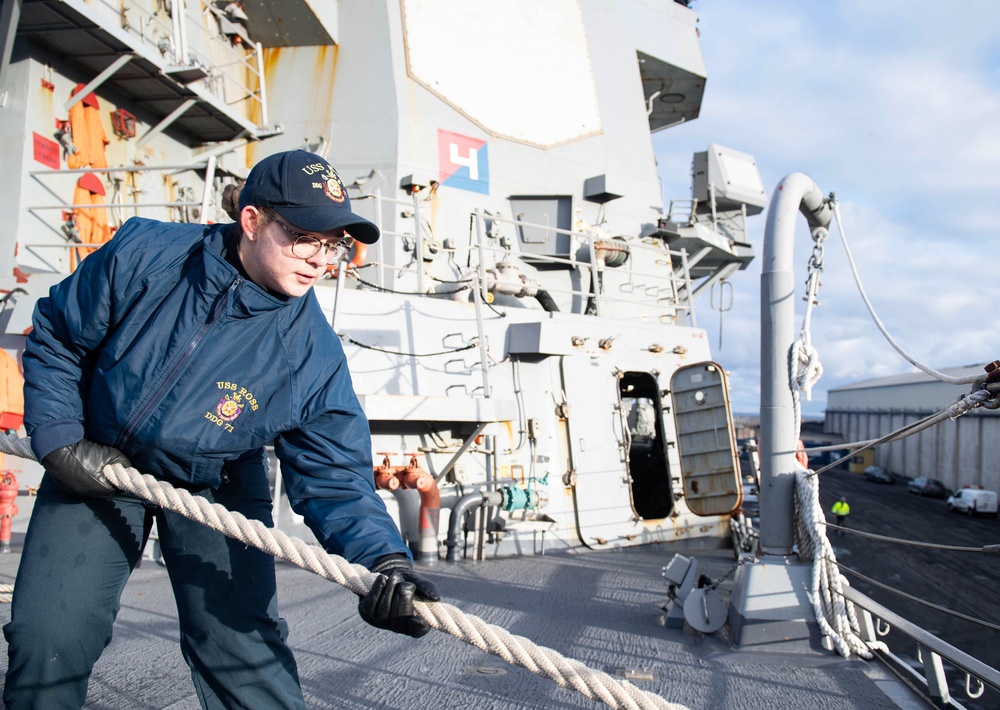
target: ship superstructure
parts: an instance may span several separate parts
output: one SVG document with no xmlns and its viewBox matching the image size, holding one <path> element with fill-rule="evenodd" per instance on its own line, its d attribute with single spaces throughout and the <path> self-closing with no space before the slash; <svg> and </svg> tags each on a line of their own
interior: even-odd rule
<svg viewBox="0 0 1000 710">
<path fill-rule="evenodd" d="M 704 604 L 699 630 L 711 635 L 729 617 L 729 637 L 752 658 L 778 651 L 753 675 L 712 668 L 705 687 L 735 682 L 733 694 L 769 702 L 799 683 L 790 708 L 849 698 L 836 707 L 892 706 L 875 684 L 846 666 L 806 673 L 781 664 L 826 664 L 805 583 L 812 572 L 793 558 L 789 425 L 762 436 L 762 511 L 778 512 L 761 530 L 759 551 L 739 514 L 744 495 L 729 409 L 729 384 L 697 319 L 696 299 L 752 263 L 747 223 L 768 202 L 753 155 L 712 143 L 691 158 L 692 195 L 664 202 L 650 134 L 698 117 L 706 80 L 695 14 L 682 2 L 643 0 L 462 3 L 426 0 L 211 0 L 5 0 L 0 10 L 0 204 L 7 218 L 0 234 L 0 391 L 12 393 L 34 302 L 132 216 L 208 224 L 226 220 L 221 195 L 265 155 L 297 147 L 322 154 L 338 169 L 357 211 L 379 224 L 383 238 L 332 268 L 315 291 L 347 354 L 355 388 L 372 427 L 374 480 L 420 563 L 433 566 L 466 598 L 501 616 L 515 606 L 498 580 L 518 577 L 507 559 L 479 579 L 476 566 L 439 563 L 533 555 L 513 596 L 520 615 L 531 584 L 550 590 L 536 610 L 562 622 L 549 642 L 605 666 L 641 635 L 635 656 L 660 654 L 689 668 L 705 666 L 702 647 L 685 654 L 635 622 L 647 588 L 646 564 L 660 548 L 698 554 L 716 582 L 703 586 L 692 558 L 669 564 L 673 605 L 664 625 L 684 624 L 684 594 Z M 922 648 L 923 671 L 898 670 L 938 704 L 950 703 L 941 657 L 972 678 L 1000 688 L 1000 675 L 847 587 L 861 611 L 860 639 L 896 662 L 879 635 L 886 620 Z M 378 671 L 390 679 L 368 688 L 352 657 L 330 692 L 327 665 L 303 666 L 310 700 L 358 682 L 358 703 L 406 704 L 390 686 L 426 660 L 389 642 L 371 655 L 412 660 Z M 768 212 L 788 230 L 800 209 L 815 230 L 829 203 L 809 179 L 806 199 Z M 277 527 L 310 536 L 286 503 L 277 464 L 273 487 Z M 470 696 L 469 683 L 424 683 L 422 700 Z M 767 281 L 767 296 L 791 310 L 791 271 Z M 763 357 L 781 388 L 787 369 L 783 340 Z M 734 578 L 732 610 L 708 611 L 716 588 Z M 38 465 L 7 461 L 29 493 L 42 474 Z M 509 707 L 518 682 L 512 675 L 483 707 Z M 18 429 L 17 401 L 0 401 L 0 427 Z M 621 671 L 627 679 L 670 687 L 638 664 Z M 550 707 L 553 699 L 531 690 L 517 694 L 522 707 Z M 793 420 L 782 391 L 765 420 Z M 690 684 L 673 696 L 695 705 L 705 699 Z M 100 680 L 95 694 L 119 699 L 115 681 Z M 737 556 L 707 550 L 728 545 L 736 516 Z M 542 558 L 545 552 L 598 550 L 590 556 Z M 135 670 L 153 697 L 167 697 L 147 681 L 161 675 Z M 139 570 L 140 584 L 162 585 L 155 570 Z M 31 509 L 31 496 L 19 498 L 21 527 Z M 616 557 L 614 549 L 670 542 Z M 723 692 L 705 706 L 739 704 Z M 765 335 L 785 336 L 763 318 Z M 569 622 L 582 636 L 567 638 Z"/>
<path fill-rule="evenodd" d="M 540 552 L 547 547 L 611 547 L 695 537 L 723 538 L 741 499 L 724 369 L 712 362 L 705 331 L 697 326 L 695 296 L 753 260 L 745 219 L 763 209 L 766 197 L 752 156 L 713 145 L 693 158 L 693 197 L 664 206 L 649 133 L 697 117 L 706 79 L 693 11 L 678 3 L 557 1 L 532 7 L 514 1 L 472 6 L 414 1 L 307 3 L 290 13 L 282 3 L 82 2 L 8 3 L 6 60 L 3 200 L 13 218 L 0 246 L 14 267 L 5 275 L 14 294 L 6 312 L 5 347 L 16 356 L 35 299 L 81 259 L 131 215 L 205 223 L 227 219 L 219 207 L 221 191 L 266 154 L 299 146 L 323 154 L 338 168 L 357 210 L 380 224 L 384 238 L 355 252 L 315 289 L 348 353 L 354 383 L 372 427 L 376 482 L 420 558 Z M 281 506 L 279 473 L 276 510 L 281 525 L 298 530 L 296 517 Z"/>
</svg>

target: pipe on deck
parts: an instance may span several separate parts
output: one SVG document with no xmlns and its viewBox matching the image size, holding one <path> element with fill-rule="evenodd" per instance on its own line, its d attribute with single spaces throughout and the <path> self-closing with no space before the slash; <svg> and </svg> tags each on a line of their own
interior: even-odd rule
<svg viewBox="0 0 1000 710">
<path fill-rule="evenodd" d="M 458 562 L 459 558 L 458 543 L 457 538 L 465 517 L 470 511 L 488 504 L 496 506 L 502 504 L 502 495 L 498 492 L 481 492 L 464 496 L 453 506 L 451 515 L 449 519 L 449 528 L 445 544 L 447 549 L 446 556 L 446 561 L 450 563 Z"/>
<path fill-rule="evenodd" d="M 392 492 L 401 489 L 417 490 L 421 501 L 419 513 L 419 541 L 414 555 L 417 562 L 432 563 L 438 559 L 437 533 L 439 524 L 441 503 L 440 491 L 434 477 L 418 465 L 415 453 L 411 456 L 408 464 L 404 466 L 392 466 L 388 454 L 384 454 L 381 466 L 375 467 L 373 473 L 376 488 Z"/>
</svg>

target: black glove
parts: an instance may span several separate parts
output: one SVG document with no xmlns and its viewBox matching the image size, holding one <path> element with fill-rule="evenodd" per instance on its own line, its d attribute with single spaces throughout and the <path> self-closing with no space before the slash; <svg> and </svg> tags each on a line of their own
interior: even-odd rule
<svg viewBox="0 0 1000 710">
<path fill-rule="evenodd" d="M 433 583 L 414 571 L 410 562 L 404 555 L 393 554 L 380 558 L 370 570 L 378 574 L 369 591 L 359 602 L 359 613 L 363 620 L 375 627 L 419 638 L 429 632 L 430 626 L 421 618 L 415 615 L 413 603 L 415 595 L 427 601 L 439 601 L 441 597 Z"/>
<path fill-rule="evenodd" d="M 82 496 L 98 498 L 108 498 L 117 494 L 118 490 L 109 483 L 103 474 L 104 466 L 114 463 L 119 463 L 126 467 L 132 467 L 127 457 L 115 448 L 85 440 L 81 440 L 73 444 L 56 449 L 45 456 L 41 462 L 45 469 L 57 482 L 64 489 Z"/>
</svg>

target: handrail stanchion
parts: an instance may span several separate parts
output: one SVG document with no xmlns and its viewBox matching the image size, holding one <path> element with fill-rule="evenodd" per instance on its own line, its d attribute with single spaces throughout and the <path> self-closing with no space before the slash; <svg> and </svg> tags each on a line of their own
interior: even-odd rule
<svg viewBox="0 0 1000 710">
<path fill-rule="evenodd" d="M 478 333 L 481 366 L 483 379 L 484 395 L 487 399 L 491 396 L 488 378 L 488 365 L 486 349 L 486 343 L 481 303 L 483 299 L 487 297 L 482 289 L 485 288 L 485 255 L 483 235 L 482 212 L 477 208 L 474 214 L 476 226 L 478 259 L 477 272 L 473 277 L 473 285 L 474 301 Z"/>
<path fill-rule="evenodd" d="M 425 293 L 424 283 L 423 246 L 422 241 L 421 218 L 419 194 L 421 188 L 414 186 L 412 190 L 415 249 L 417 291 L 422 294 Z"/>
<path fill-rule="evenodd" d="M 603 264 L 603 260 L 598 261 L 595 245 L 594 235 L 590 233 L 587 240 L 590 258 L 591 289 L 593 296 L 593 302 L 596 316 L 601 317 L 600 290 L 601 292 L 600 283 L 601 278 L 600 274 Z"/>
<path fill-rule="evenodd" d="M 484 398 L 490 399 L 491 395 L 488 373 L 487 345 L 481 307 L 482 297 L 477 275 L 473 275 L 473 283 L 474 303 L 479 344 L 480 361 L 484 393 Z"/>
<path fill-rule="evenodd" d="M 483 233 L 482 214 L 479 208 L 474 211 L 476 227 L 476 245 L 478 261 L 477 268 L 478 279 L 477 292 L 479 288 L 486 288 L 486 275 L 485 271 L 486 253 Z M 486 298 L 484 291 L 481 297 Z"/>
<path fill-rule="evenodd" d="M 687 311 L 687 318 L 688 324 L 692 327 L 697 327 L 695 308 L 691 292 L 692 286 L 688 256 L 686 248 L 682 248 L 680 252 L 684 277 L 684 282 L 683 286 L 685 306 Z"/>
<path fill-rule="evenodd" d="M 208 210 L 210 199 L 211 199 L 217 160 L 214 155 L 208 158 L 205 173 L 202 201 L 200 207 L 201 211 L 199 218 L 199 224 L 208 224 Z"/>
<path fill-rule="evenodd" d="M 258 102 L 260 107 L 261 117 L 261 121 L 260 125 L 265 126 L 269 125 L 269 119 L 266 88 L 265 75 L 262 44 L 259 42 L 254 43 L 255 49 L 257 68 L 258 90 Z"/>
</svg>

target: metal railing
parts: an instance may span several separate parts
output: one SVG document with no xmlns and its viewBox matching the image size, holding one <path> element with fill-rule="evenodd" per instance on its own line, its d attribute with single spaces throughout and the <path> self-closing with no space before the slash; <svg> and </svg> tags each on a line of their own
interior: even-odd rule
<svg viewBox="0 0 1000 710">
<path fill-rule="evenodd" d="M 24 249 L 48 264 L 44 255 L 45 250 L 93 249 L 101 244 L 81 242 L 72 232 L 65 229 L 66 219 L 54 220 L 47 215 L 54 211 L 69 213 L 75 210 L 105 209 L 109 211 L 109 223 L 116 228 L 131 216 L 150 216 L 148 210 L 176 210 L 171 216 L 172 221 L 208 223 L 214 190 L 214 180 L 218 155 L 241 147 L 246 141 L 242 139 L 224 145 L 196 157 L 187 163 L 151 166 L 132 165 L 99 168 L 91 167 L 77 169 L 37 170 L 29 172 L 29 176 L 57 200 L 54 204 L 36 204 L 25 207 L 26 212 L 36 218 L 64 241 L 32 241 L 23 243 Z M 161 173 L 165 178 L 187 171 L 203 172 L 201 194 L 194 188 L 181 187 L 178 199 L 171 201 L 138 201 L 134 193 L 129 201 L 122 186 L 139 173 Z M 59 191 L 46 182 L 51 178 L 59 179 L 88 173 L 105 174 L 116 186 L 109 198 L 99 203 L 76 204 L 64 201 Z M 191 211 L 194 208 L 201 210 L 196 218 Z M 54 271 L 60 270 L 54 263 L 49 265 Z M 165 189 L 164 196 L 169 197 Z"/>
<path fill-rule="evenodd" d="M 489 271 L 495 270 L 498 264 L 511 260 L 534 267 L 562 267 L 562 271 L 577 270 L 586 273 L 578 288 L 562 288 L 549 282 L 544 285 L 545 292 L 592 304 L 597 315 L 601 315 L 602 305 L 613 303 L 634 305 L 644 304 L 675 313 L 690 325 L 696 325 L 692 283 L 686 250 L 676 251 L 637 240 L 622 242 L 630 252 L 630 258 L 620 267 L 608 267 L 598 256 L 598 242 L 614 241 L 594 231 L 569 230 L 475 211 L 469 216 L 475 224 L 469 246 L 446 247 L 439 243 L 427 245 L 422 212 L 426 209 L 415 192 L 412 201 L 386 197 L 377 192 L 352 198 L 356 202 L 374 199 L 376 220 L 384 236 L 399 238 L 408 241 L 407 248 L 413 252 L 412 263 L 406 266 L 388 265 L 383 261 L 382 240 L 376 243 L 377 254 L 373 266 L 376 285 L 380 288 L 408 274 L 413 279 L 416 293 L 432 297 L 437 294 L 427 288 L 424 256 L 432 249 L 457 255 L 469 251 L 467 280 L 471 281 L 475 276 L 484 299 L 490 283 Z M 516 238 L 504 240 L 488 236 L 487 221 L 516 230 L 528 229 L 569 238 L 569 245 L 564 255 L 529 252 L 510 246 L 519 243 Z M 380 222 L 384 205 L 404 207 L 413 226 L 411 231 L 386 230 Z M 624 274 L 615 293 L 603 287 L 603 275 L 613 273 Z M 636 255 L 645 254 L 652 268 L 636 268 Z M 586 258 L 578 258 L 578 252 L 585 254 Z M 396 278 L 388 278 L 391 271 Z"/>
<path fill-rule="evenodd" d="M 694 224 L 696 220 L 696 212 L 699 200 L 691 198 L 686 199 L 672 199 L 669 204 L 668 213 L 666 217 L 666 221 L 690 225 Z"/>
<path fill-rule="evenodd" d="M 971 700 L 981 696 L 988 684 L 994 691 L 1000 691 L 1000 672 L 903 618 L 855 589 L 845 585 L 842 596 L 859 608 L 860 638 L 894 670 L 926 692 L 931 701 L 942 707 L 962 707 L 952 697 L 945 674 L 944 660 L 966 675 L 965 690 Z M 922 673 L 916 670 L 903 659 L 891 651 L 883 639 L 892 628 L 917 643 L 917 656 L 922 665 Z M 977 685 L 973 691 L 973 681 Z"/>
<path fill-rule="evenodd" d="M 97 0 L 96 6 L 110 17 L 120 18 L 120 27 L 163 57 L 168 65 L 186 68 L 199 68 L 207 74 L 200 82 L 204 89 L 225 104 L 230 105 L 246 102 L 245 115 L 249 117 L 257 111 L 259 125 L 267 125 L 268 119 L 263 71 L 262 49 L 260 43 L 246 42 L 234 43 L 222 33 L 217 9 L 206 4 L 201 12 L 188 14 L 185 0 L 175 0 L 172 4 L 176 11 L 171 15 L 165 11 L 150 10 L 147 3 L 130 0 L 115 2 L 108 0 Z M 245 71 L 245 78 L 239 75 Z"/>
<path fill-rule="evenodd" d="M 488 337 L 483 318 L 483 306 L 494 302 L 490 289 L 496 286 L 498 265 L 514 262 L 520 265 L 559 267 L 562 273 L 571 270 L 582 271 L 578 288 L 560 288 L 552 285 L 552 278 L 543 284 L 531 282 L 533 287 L 592 307 L 592 313 L 599 316 L 606 305 L 614 303 L 651 306 L 670 314 L 671 323 L 680 317 L 695 326 L 692 283 L 686 251 L 670 251 L 664 246 L 633 240 L 621 243 L 629 248 L 630 256 L 625 263 L 613 269 L 598 258 L 598 242 L 614 241 L 596 231 L 569 230 L 486 214 L 478 210 L 470 214 L 470 242 L 464 246 L 446 245 L 435 238 L 422 215 L 427 209 L 418 190 L 407 200 L 385 197 L 377 189 L 369 194 L 352 197 L 354 205 L 374 200 L 374 220 L 383 236 L 369 252 L 361 286 L 418 297 L 445 297 L 428 286 L 427 256 L 433 252 L 452 257 L 462 254 L 466 257 L 461 276 L 451 283 L 457 285 L 466 284 L 475 310 L 480 370 L 484 397 L 490 397 Z M 568 238 L 570 245 L 564 256 L 524 252 L 515 247 L 519 242 L 516 238 L 500 239 L 497 228 L 541 230 Z M 406 251 L 413 255 L 406 265 L 386 264 L 384 251 L 386 242 L 393 238 L 404 241 Z M 345 287 L 347 269 L 338 269 L 331 324 L 336 328 L 339 312 L 340 290 Z M 382 218 L 390 209 L 400 211 L 404 219 L 396 229 L 386 229 Z M 613 271 L 623 276 L 616 280 L 617 293 L 605 289 L 603 275 Z M 636 267 L 634 256 L 646 251 L 645 269 Z"/>
</svg>

